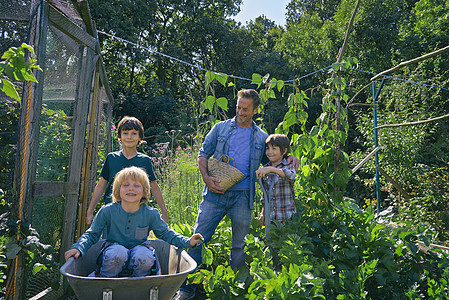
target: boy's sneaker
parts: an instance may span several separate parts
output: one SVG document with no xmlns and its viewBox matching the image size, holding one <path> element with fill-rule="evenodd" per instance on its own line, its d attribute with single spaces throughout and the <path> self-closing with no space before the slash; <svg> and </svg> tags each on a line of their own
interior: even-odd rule
<svg viewBox="0 0 449 300">
<path fill-rule="evenodd" d="M 180 290 L 179 290 L 173 298 L 172 300 L 185 300 L 194 299 L 195 295 L 196 294 L 192 294 L 184 292 Z"/>
</svg>

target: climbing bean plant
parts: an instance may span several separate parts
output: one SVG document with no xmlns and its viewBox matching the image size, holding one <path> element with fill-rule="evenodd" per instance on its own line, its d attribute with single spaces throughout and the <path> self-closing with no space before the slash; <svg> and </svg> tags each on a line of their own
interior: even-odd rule
<svg viewBox="0 0 449 300">
<path fill-rule="evenodd" d="M 328 87 L 321 103 L 322 112 L 315 124 L 310 130 L 306 129 L 308 101 L 307 93 L 294 86 L 294 92 L 289 96 L 288 101 L 289 110 L 285 115 L 282 123 L 276 128 L 276 133 L 285 133 L 292 137 L 292 154 L 300 159 L 297 184 L 299 193 L 305 196 L 307 204 L 312 210 L 323 209 L 329 205 L 342 203 L 343 191 L 351 174 L 348 155 L 344 152 L 337 154 L 339 145 L 344 145 L 347 139 L 348 123 L 346 109 L 341 106 L 337 112 L 336 97 L 346 103 L 349 98 L 345 92 L 346 80 L 338 75 L 327 80 Z M 356 59 L 348 58 L 339 63 L 332 64 L 334 72 L 343 73 L 349 69 L 352 65 L 357 63 Z M 341 129 L 337 127 L 337 118 L 338 116 Z M 335 157 L 340 157 L 336 162 Z"/>
<path fill-rule="evenodd" d="M 342 195 L 351 174 L 348 155 L 340 150 L 346 143 L 348 127 L 347 112 L 343 105 L 347 102 L 345 72 L 358 60 L 349 58 L 332 65 L 333 75 L 329 78 L 321 106 L 322 112 L 310 129 L 305 126 L 308 120 L 308 94 L 292 83 L 293 92 L 288 96 L 288 110 L 275 132 L 288 134 L 292 141 L 292 153 L 301 161 L 295 186 L 297 213 L 290 221 L 283 223 L 275 222 L 271 227 L 270 241 L 266 240 L 265 231 L 258 226 L 257 217 L 253 216 L 250 232 L 246 240 L 247 264 L 237 270 L 232 270 L 228 264 L 227 252 L 220 252 L 220 258 L 206 258 L 199 272 L 190 276 L 190 280 L 203 285 L 208 298 L 216 299 L 384 299 L 446 298 L 448 294 L 449 261 L 446 254 L 423 250 L 416 245 L 421 240 L 427 247 L 434 234 L 430 229 L 422 226 L 417 228 L 404 221 L 399 227 L 391 227 L 375 222 L 372 205 L 364 211 Z M 264 110 L 269 101 L 276 99 L 276 92 L 285 89 L 285 83 L 265 75 L 254 74 L 252 78 L 261 96 L 258 123 L 263 124 Z M 213 237 L 214 245 L 220 245 L 222 249 L 230 249 L 229 231 L 223 223 Z M 276 253 L 281 264 L 274 265 L 272 253 Z M 209 100 L 209 105 L 219 106 L 218 101 Z"/>
</svg>

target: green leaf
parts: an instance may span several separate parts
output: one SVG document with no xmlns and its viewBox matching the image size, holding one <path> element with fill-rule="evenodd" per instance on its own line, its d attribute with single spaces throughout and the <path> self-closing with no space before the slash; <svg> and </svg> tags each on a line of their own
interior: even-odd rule
<svg viewBox="0 0 449 300">
<path fill-rule="evenodd" d="M 9 48 L 7 51 L 5 51 L 1 58 L 4 59 L 8 59 L 14 56 L 15 54 L 15 50 L 18 48 L 14 47 Z"/>
<path fill-rule="evenodd" d="M 309 165 L 305 165 L 302 169 L 302 172 L 305 177 L 308 177 L 310 173 L 311 170 Z"/>
<path fill-rule="evenodd" d="M 215 79 L 219 82 L 225 87 L 226 87 L 226 84 L 228 76 L 226 74 L 220 73 L 218 74 L 216 74 Z"/>
<path fill-rule="evenodd" d="M 304 97 L 305 96 L 301 93 L 296 93 L 294 97 L 295 103 L 299 105 L 302 104 Z"/>
<path fill-rule="evenodd" d="M 252 80 L 251 84 L 256 84 L 257 86 L 258 89 L 262 83 L 262 76 L 260 74 L 254 73 L 252 75 Z"/>
<path fill-rule="evenodd" d="M 213 261 L 213 254 L 211 250 L 205 246 L 204 242 L 202 245 L 202 263 L 206 265 L 211 265 Z"/>
<path fill-rule="evenodd" d="M 213 72 L 206 72 L 206 77 L 205 75 L 206 81 L 206 90 L 208 87 L 212 82 L 215 78 L 215 73 Z"/>
<path fill-rule="evenodd" d="M 333 63 L 332 65 L 332 69 L 336 72 L 340 70 L 341 64 L 339 63 Z"/>
<path fill-rule="evenodd" d="M 11 82 L 6 79 L 0 79 L 0 90 L 2 90 L 7 96 L 16 100 L 20 102 L 20 99 L 18 94 L 14 86 Z"/>
<path fill-rule="evenodd" d="M 338 172 L 335 177 L 335 181 L 336 185 L 345 188 L 348 181 L 347 175 L 346 177 L 345 174 L 341 172 Z"/>
<path fill-rule="evenodd" d="M 281 91 L 284 86 L 284 81 L 280 80 L 279 80 L 277 82 L 277 88 L 279 92 Z"/>
<path fill-rule="evenodd" d="M 265 90 L 261 90 L 260 93 L 260 97 L 263 103 L 264 103 L 269 99 L 270 95 L 268 90 L 264 89 Z"/>
<path fill-rule="evenodd" d="M 37 81 L 34 75 L 31 71 L 27 71 L 23 69 L 22 69 L 20 73 L 21 73 L 23 79 L 21 80 L 28 81 L 37 82 Z"/>
<path fill-rule="evenodd" d="M 40 263 L 36 263 L 33 267 L 32 274 L 35 275 L 39 272 L 43 270 L 46 270 L 47 268 L 46 266 Z"/>
<path fill-rule="evenodd" d="M 225 97 L 221 97 L 217 99 L 217 105 L 224 110 L 227 111 L 228 107 L 228 101 Z"/>
<path fill-rule="evenodd" d="M 208 109 L 211 113 L 213 112 L 213 108 L 215 103 L 215 97 L 211 95 L 209 95 L 206 99 L 204 103 L 205 105 L 205 109 Z"/>
<path fill-rule="evenodd" d="M 23 43 L 22 42 L 21 47 L 26 49 L 30 51 L 31 54 L 34 54 L 34 49 L 32 48 L 33 47 L 25 43 Z"/>
<path fill-rule="evenodd" d="M 283 121 L 284 129 L 287 127 L 287 128 L 295 124 L 298 124 L 298 120 L 295 113 L 290 110 L 291 111 L 287 112 L 285 116 Z"/>
<path fill-rule="evenodd" d="M 307 112 L 303 111 L 300 111 L 298 114 L 298 118 L 301 123 L 305 124 L 307 122 L 308 116 Z"/>
<path fill-rule="evenodd" d="M 312 159 L 316 159 L 322 156 L 325 152 L 322 148 L 316 148 L 314 158 Z"/>
<path fill-rule="evenodd" d="M 6 249 L 7 249 L 6 254 L 7 259 L 15 259 L 15 258 L 22 248 L 17 244 L 14 242 L 9 242 L 9 243 L 5 245 Z"/>
<path fill-rule="evenodd" d="M 7 65 L 4 71 L 4 75 L 5 73 L 6 75 L 10 80 L 14 80 L 15 78 L 14 68 L 13 68 L 9 65 Z"/>
</svg>

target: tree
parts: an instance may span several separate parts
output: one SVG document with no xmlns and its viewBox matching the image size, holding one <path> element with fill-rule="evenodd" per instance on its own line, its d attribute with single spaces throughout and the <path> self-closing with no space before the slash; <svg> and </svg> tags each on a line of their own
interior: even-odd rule
<svg viewBox="0 0 449 300">
<path fill-rule="evenodd" d="M 121 99 L 143 99 L 142 103 L 148 103 L 159 98 L 174 104 L 170 113 L 187 117 L 183 122 L 193 124 L 193 113 L 185 113 L 192 109 L 198 109 L 203 93 L 204 72 L 152 51 L 165 54 L 203 68 L 234 74 L 239 72 L 242 58 L 247 52 L 245 41 L 246 33 L 238 28 L 238 24 L 226 18 L 237 13 L 242 0 L 212 1 L 187 1 L 171 0 L 130 2 L 129 1 L 94 1 L 90 3 L 93 17 L 97 24 L 98 29 L 123 37 L 145 48 L 139 48 L 134 45 L 126 45 L 111 38 L 102 36 L 104 57 L 107 71 L 112 79 L 111 87 L 115 96 Z M 115 111 L 124 114 L 134 114 L 132 110 L 128 111 L 123 107 L 116 107 Z M 164 127 L 160 131 L 168 130 L 167 126 L 180 126 L 171 122 L 162 122 Z M 148 121 L 142 120 L 151 127 L 157 126 L 147 117 Z M 119 106 L 125 102 L 119 101 Z"/>
</svg>

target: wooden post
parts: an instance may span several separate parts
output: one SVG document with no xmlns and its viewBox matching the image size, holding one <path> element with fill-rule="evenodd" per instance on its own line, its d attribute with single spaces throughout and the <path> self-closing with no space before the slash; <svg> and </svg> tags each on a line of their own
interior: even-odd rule
<svg viewBox="0 0 449 300">
<path fill-rule="evenodd" d="M 95 67 L 94 62 L 94 51 L 87 47 L 80 47 L 81 53 L 79 77 L 77 84 L 77 88 L 78 92 L 76 96 L 72 126 L 72 139 L 68 177 L 67 182 L 70 183 L 80 184 L 83 158 L 83 151 L 85 143 L 85 138 L 89 108 L 92 80 Z M 64 216 L 63 231 L 61 243 L 60 261 L 64 261 L 64 252 L 70 248 L 74 240 L 76 227 L 78 200 L 78 195 L 71 194 L 66 197 Z"/>
<path fill-rule="evenodd" d="M 103 112 L 102 89 L 100 84 L 98 84 L 98 98 L 97 102 L 98 108 L 97 107 L 96 125 L 94 129 L 94 135 L 91 159 L 91 166 L 89 179 L 88 194 L 88 200 L 89 200 L 92 193 L 97 180 L 97 167 L 99 148 L 100 139 L 100 135 L 102 120 Z M 90 202 L 88 201 L 86 207 L 86 214 L 87 212 L 87 208 Z M 100 63 L 98 66 L 100 67 Z M 97 82 L 100 83 L 100 81 Z"/>
<path fill-rule="evenodd" d="M 381 165 L 376 165 L 376 170 L 377 170 L 399 191 L 407 200 L 411 199 L 411 196 L 403 189 L 399 183 L 398 183 L 387 174 L 380 166 Z"/>
<path fill-rule="evenodd" d="M 91 173 L 91 168 L 97 169 L 91 165 L 97 162 L 93 162 L 92 157 L 92 152 L 94 145 L 94 134 L 98 119 L 97 120 L 98 110 L 99 78 L 98 65 L 98 61 L 97 61 L 95 74 L 94 79 L 93 93 L 92 97 L 91 106 L 88 123 L 88 137 L 86 145 L 84 151 L 82 173 L 81 182 L 80 203 L 78 213 L 79 219 L 78 217 L 77 236 L 75 237 L 79 238 L 84 232 L 85 228 L 87 207 L 87 203 L 89 188 L 89 180 Z"/>
<path fill-rule="evenodd" d="M 12 212 L 12 218 L 18 219 L 24 222 L 31 223 L 32 219 L 33 200 L 32 197 L 32 184 L 35 179 L 39 142 L 40 120 L 42 105 L 43 84 L 44 76 L 43 72 L 35 71 L 35 76 L 39 83 L 25 82 L 23 89 L 21 109 L 19 124 L 19 134 L 15 166 L 14 181 L 14 189 L 17 193 Z M 45 58 L 48 18 L 48 6 L 46 2 L 42 1 L 33 1 L 31 8 L 37 10 L 36 17 L 30 25 L 32 29 L 29 44 L 34 47 L 37 57 L 37 63 L 43 69 L 45 69 Z M 8 274 L 6 292 L 6 299 L 16 300 L 25 299 L 28 273 L 28 267 L 26 261 L 26 254 L 21 250 L 15 259 L 8 262 Z M 21 239 L 18 234 L 17 239 Z"/>
<path fill-rule="evenodd" d="M 112 137 L 111 126 L 113 125 L 112 120 L 112 101 L 109 100 L 107 104 L 106 122 L 107 126 L 106 130 L 107 136 L 107 146 L 106 148 L 108 153 L 113 151 L 112 142 L 113 144 Z"/>
</svg>

